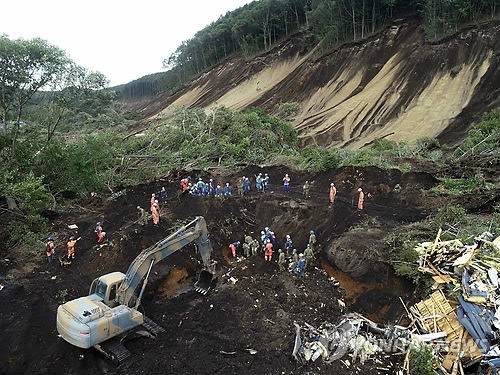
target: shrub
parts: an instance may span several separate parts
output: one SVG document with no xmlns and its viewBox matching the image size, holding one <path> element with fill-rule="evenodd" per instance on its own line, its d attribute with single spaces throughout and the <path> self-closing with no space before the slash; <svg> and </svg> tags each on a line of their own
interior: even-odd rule
<svg viewBox="0 0 500 375">
<path fill-rule="evenodd" d="M 477 125 L 470 129 L 467 137 L 457 151 L 458 152 L 462 152 L 479 153 L 485 151 L 492 151 L 500 149 L 500 110 L 497 109 L 485 114 Z M 456 154 L 456 156 L 460 156 L 460 154 Z"/>
<path fill-rule="evenodd" d="M 437 227 L 442 227 L 446 224 L 451 225 L 457 225 L 465 223 L 467 214 L 467 213 L 464 207 L 453 205 L 447 205 L 447 206 L 440 208 L 435 216 L 433 220 Z"/>
<path fill-rule="evenodd" d="M 409 375 L 436 375 L 433 369 L 435 361 L 432 350 L 430 346 L 424 344 L 417 347 L 411 349 L 409 357 L 410 367 L 409 365 L 410 370 Z"/>
</svg>

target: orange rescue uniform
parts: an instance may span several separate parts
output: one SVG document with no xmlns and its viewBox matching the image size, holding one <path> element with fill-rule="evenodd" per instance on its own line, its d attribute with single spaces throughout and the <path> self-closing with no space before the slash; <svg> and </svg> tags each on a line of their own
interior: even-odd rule
<svg viewBox="0 0 500 375">
<path fill-rule="evenodd" d="M 265 253 L 265 259 L 266 261 L 270 261 L 272 260 L 273 246 L 271 242 L 267 243 Z"/>
<path fill-rule="evenodd" d="M 329 197 L 330 201 L 330 203 L 333 203 L 335 199 L 336 193 L 337 192 L 335 186 L 331 186 L 330 189 Z"/>
<path fill-rule="evenodd" d="M 360 193 L 359 191 L 358 207 L 358 209 L 363 210 L 364 196 L 365 196 L 363 191 L 361 191 Z"/>
<path fill-rule="evenodd" d="M 153 212 L 153 206 L 155 202 L 155 198 L 153 195 L 150 202 L 150 211 Z"/>
<path fill-rule="evenodd" d="M 159 210 L 158 206 L 153 206 L 152 209 L 152 214 L 153 222 L 156 226 L 159 222 Z"/>
<path fill-rule="evenodd" d="M 51 257 L 54 253 L 55 249 L 55 247 L 52 241 L 48 241 L 50 242 L 47 242 L 47 252 L 46 250 L 47 257 Z"/>
<path fill-rule="evenodd" d="M 236 248 L 234 244 L 230 244 L 229 246 L 232 252 L 233 257 L 236 257 Z"/>
<path fill-rule="evenodd" d="M 96 227 L 96 233 L 98 237 L 98 243 L 102 242 L 103 238 L 102 226 L 100 225 Z"/>
<path fill-rule="evenodd" d="M 78 240 L 71 240 L 67 242 L 68 259 L 73 258 L 74 258 L 74 247 L 77 241 Z"/>
</svg>

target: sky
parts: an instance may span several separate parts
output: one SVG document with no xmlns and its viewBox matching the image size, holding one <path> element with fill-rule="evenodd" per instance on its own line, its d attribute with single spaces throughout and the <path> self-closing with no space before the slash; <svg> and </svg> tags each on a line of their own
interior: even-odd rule
<svg viewBox="0 0 500 375">
<path fill-rule="evenodd" d="M 3 15 L 0 22 L 0 34 L 6 34 L 12 39 L 20 38 L 29 39 L 36 37 L 42 38 L 66 51 L 75 63 L 90 69 L 99 71 L 105 74 L 110 82 L 110 86 L 126 83 L 145 75 L 162 71 L 162 61 L 175 51 L 182 41 L 191 38 L 197 32 L 227 12 L 251 2 L 250 0 L 102 0 L 25 0 L 2 2 L 1 10 Z"/>
</svg>

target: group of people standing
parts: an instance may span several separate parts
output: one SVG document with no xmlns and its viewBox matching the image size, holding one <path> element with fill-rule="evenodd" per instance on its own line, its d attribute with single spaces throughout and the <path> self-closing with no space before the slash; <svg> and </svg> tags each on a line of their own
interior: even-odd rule
<svg viewBox="0 0 500 375">
<path fill-rule="evenodd" d="M 82 237 L 71 236 L 66 244 L 67 251 L 66 256 L 68 261 L 71 261 L 75 259 L 75 248 L 76 244 Z M 45 242 L 47 259 L 49 264 L 56 258 L 56 254 L 54 240 L 51 236 Z M 102 243 L 105 235 L 101 222 L 97 222 L 94 231 L 97 236 L 97 243 Z"/>
<path fill-rule="evenodd" d="M 192 195 L 199 196 L 214 196 L 221 199 L 233 197 L 233 191 L 228 181 L 223 188 L 215 183 L 211 178 L 208 183 L 204 183 L 202 177 L 195 183 L 191 183 L 191 177 L 189 176 L 181 180 L 181 187 L 183 192 L 187 192 Z M 268 173 L 260 173 L 255 176 L 255 186 L 257 193 L 264 193 L 270 189 L 270 178 Z M 242 197 L 250 193 L 252 184 L 248 177 L 244 176 L 237 180 L 237 195 Z M 329 202 L 334 205 L 337 193 L 337 189 L 332 181 L 329 190 Z M 302 187 L 303 195 L 303 199 L 310 199 L 311 182 L 306 181 Z M 282 180 L 284 192 L 288 193 L 290 191 L 291 177 L 286 173 Z M 358 209 L 363 210 L 365 196 L 362 188 L 358 188 Z"/>
<path fill-rule="evenodd" d="M 303 253 L 297 254 L 297 250 L 293 246 L 293 242 L 290 235 L 287 234 L 283 245 L 285 250 L 278 249 L 278 265 L 281 272 L 288 270 L 298 274 L 304 276 L 306 270 L 315 260 L 314 250 L 317 242 L 315 233 L 311 229 L 308 244 Z M 251 256 L 257 256 L 260 248 L 264 256 L 265 261 L 272 262 L 273 249 L 277 244 L 277 240 L 273 231 L 267 226 L 261 233 L 260 241 L 254 238 L 249 235 L 245 235 L 243 244 L 239 241 L 234 242 L 229 245 L 233 258 L 237 257 L 239 248 L 243 248 L 243 256 L 247 258 Z"/>
</svg>

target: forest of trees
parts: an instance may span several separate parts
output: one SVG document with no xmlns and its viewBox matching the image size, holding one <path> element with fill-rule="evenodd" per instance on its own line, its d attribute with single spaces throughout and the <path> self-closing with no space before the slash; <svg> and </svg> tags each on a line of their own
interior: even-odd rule
<svg viewBox="0 0 500 375">
<path fill-rule="evenodd" d="M 183 42 L 162 64 L 169 70 L 162 74 L 145 76 L 120 88 L 120 96 L 127 98 L 147 96 L 170 89 L 188 81 L 196 75 L 234 54 L 240 54 L 246 58 L 270 49 L 275 42 L 299 30 L 309 34 L 314 43 L 322 41 L 324 47 L 328 49 L 345 41 L 359 40 L 379 29 L 396 17 L 418 13 L 422 18 L 428 37 L 434 39 L 455 31 L 462 25 L 498 17 L 500 0 L 256 0 L 222 16 L 217 20 L 196 33 L 192 38 Z"/>
</svg>

